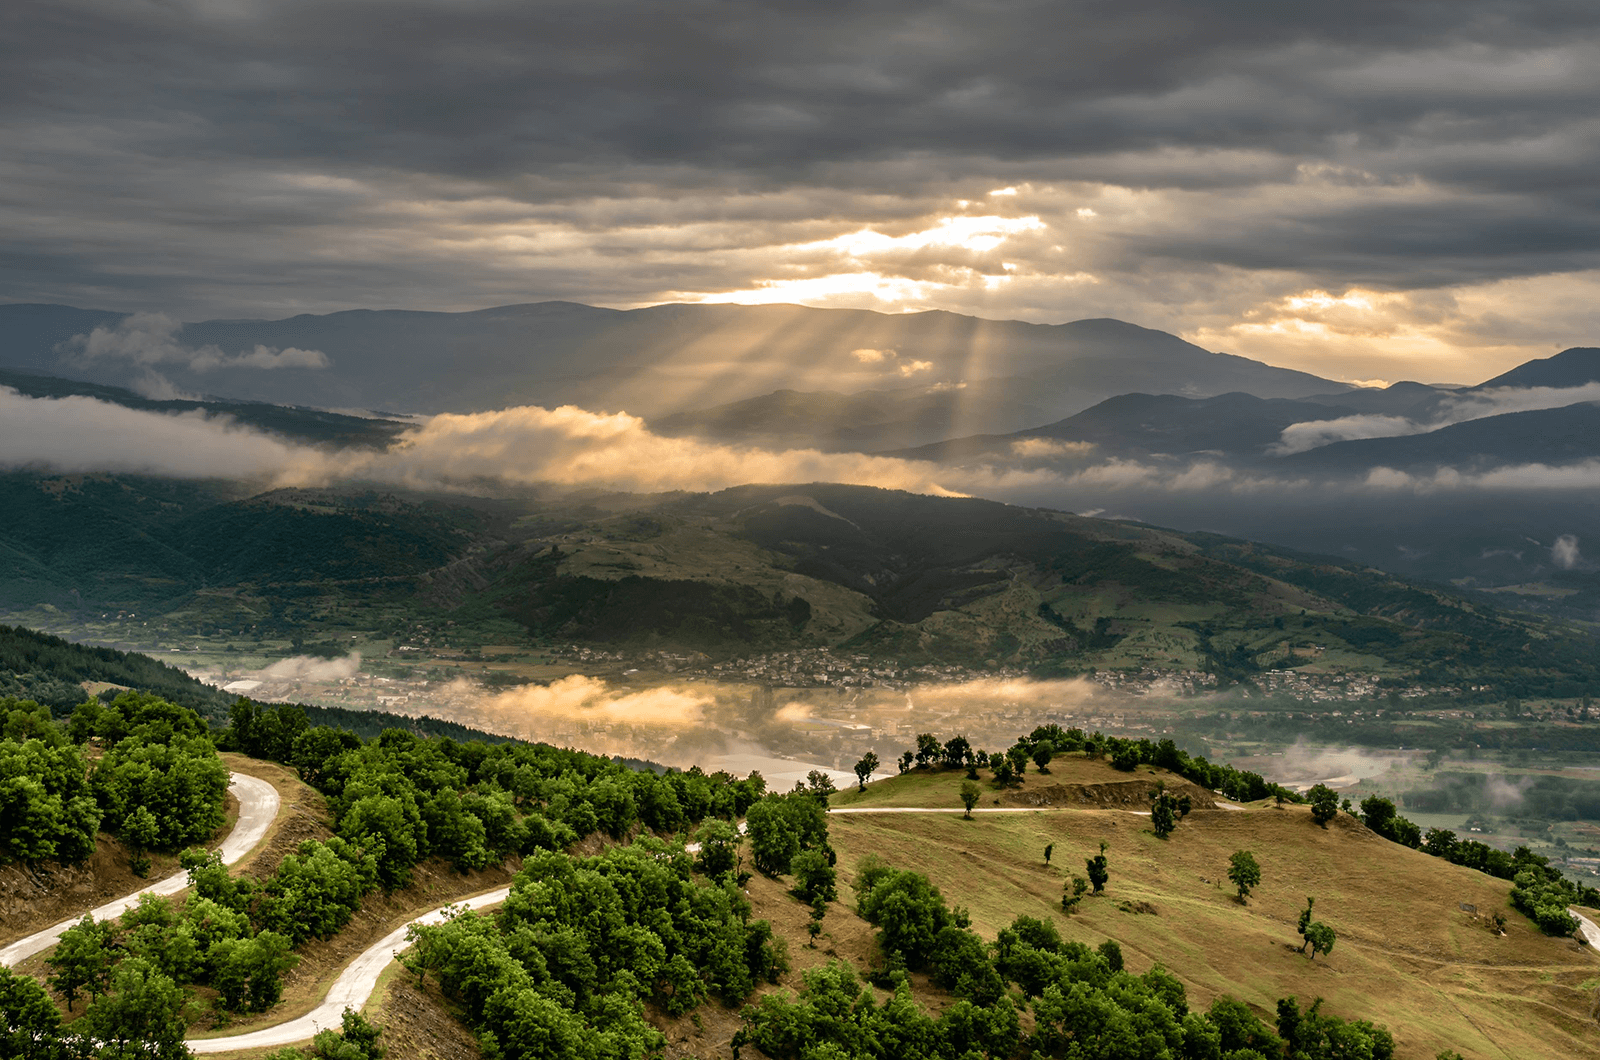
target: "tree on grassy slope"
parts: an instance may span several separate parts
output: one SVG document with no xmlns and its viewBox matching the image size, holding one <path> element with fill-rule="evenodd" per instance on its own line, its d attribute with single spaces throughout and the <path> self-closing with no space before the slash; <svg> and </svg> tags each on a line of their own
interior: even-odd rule
<svg viewBox="0 0 1600 1060">
<path fill-rule="evenodd" d="M 1101 841 L 1099 854 L 1086 861 L 1086 871 L 1095 895 L 1101 894 L 1109 880 L 1108 862 L 1106 856 L 1107 845 L 1105 841 Z"/>
<path fill-rule="evenodd" d="M 976 781 L 964 780 L 960 788 L 960 797 L 965 809 L 965 818 L 971 819 L 972 811 L 976 806 L 981 797 L 981 789 Z"/>
<path fill-rule="evenodd" d="M 1336 817 L 1339 810 L 1339 799 L 1337 793 L 1326 785 L 1319 783 L 1311 788 L 1308 794 L 1313 820 L 1325 829 L 1328 823 Z"/>
<path fill-rule="evenodd" d="M 1175 829 L 1177 820 L 1177 800 L 1168 792 L 1162 790 L 1151 794 L 1152 807 L 1151 811 L 1152 829 L 1158 838 L 1167 839 Z"/>
<path fill-rule="evenodd" d="M 1241 904 L 1245 903 L 1252 889 L 1261 883 L 1261 873 L 1259 865 L 1251 852 L 1246 850 L 1240 850 L 1231 855 L 1228 873 L 1228 877 L 1235 885 L 1238 891 L 1238 899 Z"/>
<path fill-rule="evenodd" d="M 858 790 L 864 792 L 867 779 L 879 766 L 879 758 L 873 751 L 869 751 L 854 765 L 854 772 L 858 779 Z"/>
</svg>

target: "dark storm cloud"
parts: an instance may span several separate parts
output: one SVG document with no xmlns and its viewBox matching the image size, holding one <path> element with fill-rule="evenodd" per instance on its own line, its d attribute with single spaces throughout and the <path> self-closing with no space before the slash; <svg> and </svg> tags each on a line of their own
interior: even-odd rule
<svg viewBox="0 0 1600 1060">
<path fill-rule="evenodd" d="M 131 127 L 190 157 L 308 158 L 479 178 L 631 162 L 749 172 L 781 184 L 814 168 L 914 155 L 1042 159 L 1179 145 L 1325 153 L 1331 138 L 1353 133 L 1378 147 L 1437 122 L 1428 143 L 1506 138 L 1588 110 L 1572 89 L 1589 75 L 1554 58 L 1593 36 L 1595 18 L 1587 5 L 1450 2 L 1300 5 L 1265 2 L 808 3 L 690 2 L 477 3 L 471 2 L 107 2 L 26 4 L 3 57 L 14 111 L 60 122 Z"/>
<path fill-rule="evenodd" d="M 862 228 L 909 233 L 1004 184 L 1026 186 L 1010 213 L 1041 216 L 1048 229 L 970 257 L 902 254 L 883 266 L 974 279 L 937 304 L 994 315 L 1130 315 L 1159 326 L 1222 327 L 1251 307 L 1309 288 L 1410 291 L 1594 269 L 1599 246 L 1600 20 L 1590 3 L 1460 0 L 1303 5 L 1267 0 L 1088 2 L 498 2 L 487 0 L 51 0 L 10 5 L 0 51 L 0 297 L 200 313 L 404 304 L 455 308 L 539 296 L 624 304 L 743 288 L 806 272 L 777 250 Z"/>
</svg>

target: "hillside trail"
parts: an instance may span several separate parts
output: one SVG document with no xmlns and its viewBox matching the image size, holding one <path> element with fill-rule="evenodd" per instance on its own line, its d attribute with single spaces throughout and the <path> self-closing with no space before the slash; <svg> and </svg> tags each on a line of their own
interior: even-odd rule
<svg viewBox="0 0 1600 1060">
<path fill-rule="evenodd" d="M 218 849 L 224 865 L 234 864 L 247 855 L 266 834 L 277 816 L 280 800 L 276 789 L 268 782 L 245 774 L 231 773 L 229 789 L 239 802 L 239 815 L 234 827 Z M 31 956 L 55 945 L 63 933 L 80 921 L 81 914 L 76 918 L 65 920 L 0 949 L 0 966 L 11 967 Z M 97 920 L 111 919 L 136 905 L 140 897 L 146 894 L 166 896 L 178 893 L 188 886 L 187 872 L 180 872 L 126 896 L 87 911 Z"/>
<path fill-rule="evenodd" d="M 292 1020 L 251 1032 L 222 1037 L 186 1039 L 185 1045 L 195 1054 L 220 1053 L 288 1045 L 311 1039 L 322 1029 L 339 1029 L 345 1008 L 360 1011 L 371 995 L 381 974 L 401 949 L 405 948 L 407 931 L 414 925 L 441 924 L 447 919 L 446 912 L 464 909 L 481 910 L 502 904 L 511 892 L 508 886 L 456 901 L 422 915 L 393 930 L 350 962 L 315 1009 Z"/>
<path fill-rule="evenodd" d="M 503 887 L 438 907 L 396 928 L 349 962 L 317 1008 L 295 1019 L 250 1032 L 230 1036 L 186 1039 L 186 1044 L 196 1055 L 280 1047 L 308 1040 L 321 1030 L 339 1028 L 345 1007 L 360 1011 L 369 999 L 387 965 L 405 948 L 407 931 L 413 926 L 444 923 L 447 911 L 453 912 L 464 908 L 479 911 L 499 905 L 509 896 L 510 887 Z M 830 807 L 829 814 L 911 813 L 916 814 L 963 814 L 960 808 L 913 807 Z M 1030 807 L 974 808 L 973 813 L 1036 813 L 1042 810 Z M 1149 816 L 1148 811 L 1118 810 L 1088 812 L 1118 812 Z M 690 843 L 684 848 L 689 854 L 699 853 L 699 843 Z M 738 832 L 747 833 L 746 822 L 740 822 Z"/>
<path fill-rule="evenodd" d="M 221 1037 L 187 1039 L 186 1044 L 197 1055 L 284 1046 L 308 1040 L 321 1030 L 340 1028 L 345 1007 L 360 1011 L 369 999 L 386 967 L 405 948 L 407 931 L 414 925 L 433 925 L 445 922 L 447 911 L 488 909 L 503 903 L 510 893 L 509 885 L 459 900 L 425 913 L 396 928 L 362 952 L 346 966 L 317 1007 L 300 1017 L 254 1031 Z M 699 854 L 700 843 L 685 844 L 686 853 Z M 739 833 L 747 834 L 747 822 L 740 821 L 737 827 Z"/>
</svg>

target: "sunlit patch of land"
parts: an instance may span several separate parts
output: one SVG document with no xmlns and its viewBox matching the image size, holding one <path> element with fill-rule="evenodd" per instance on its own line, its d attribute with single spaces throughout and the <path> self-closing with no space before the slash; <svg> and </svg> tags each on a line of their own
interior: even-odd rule
<svg viewBox="0 0 1600 1060">
<path fill-rule="evenodd" d="M 1019 913 L 1053 920 L 1067 937 L 1095 945 L 1108 937 L 1118 941 L 1136 972 L 1161 962 L 1187 984 L 1192 1007 L 1225 993 L 1241 998 L 1271 1022 L 1277 997 L 1325 998 L 1326 1010 L 1351 1018 L 1371 1018 L 1392 1028 L 1402 1057 L 1431 1057 L 1447 1047 L 1471 1056 L 1550 1057 L 1600 1056 L 1594 1024 L 1587 1018 L 1600 962 L 1585 946 L 1544 936 L 1506 903 L 1510 884 L 1389 843 L 1343 815 L 1327 829 L 1316 827 L 1303 807 L 1278 808 L 1269 802 L 1241 810 L 1195 810 L 1165 842 L 1150 833 L 1148 817 L 1112 810 L 1043 810 L 1026 814 L 833 815 L 829 832 L 847 871 L 869 852 L 928 874 L 951 902 L 969 907 L 975 929 L 989 938 Z M 868 788 L 873 802 L 958 808 L 961 771 L 912 773 Z M 1111 878 L 1105 897 L 1085 899 L 1071 918 L 1060 911 L 1061 888 L 1103 842 L 1108 843 Z M 1314 962 L 1298 952 L 1294 922 L 1308 895 L 1316 896 L 1316 913 L 1339 933 L 1334 953 Z M 1225 877 L 1229 855 L 1238 849 L 1252 849 L 1263 867 L 1263 883 L 1243 906 Z M 1025 786 L 1054 782 L 1128 779 L 1103 764 L 1053 765 L 1051 777 L 1028 776 Z M 1508 914 L 1507 936 L 1491 933 L 1484 918 L 1495 910 Z M 1049 868 L 1041 855 L 1048 843 L 1055 847 Z M 837 806 L 860 804 L 837 795 Z"/>
</svg>

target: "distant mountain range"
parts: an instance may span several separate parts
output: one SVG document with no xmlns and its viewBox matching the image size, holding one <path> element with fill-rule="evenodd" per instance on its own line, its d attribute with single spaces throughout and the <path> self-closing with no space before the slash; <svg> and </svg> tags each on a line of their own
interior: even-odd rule
<svg viewBox="0 0 1600 1060">
<path fill-rule="evenodd" d="M 898 315 L 794 306 L 668 305 L 625 311 L 551 302 L 456 313 L 363 310 L 276 320 L 222 320 L 167 326 L 160 343 L 150 341 L 151 321 L 60 305 L 0 305 L 0 367 L 138 389 L 153 396 L 201 395 L 288 405 L 424 412 L 471 411 L 514 405 L 575 403 L 597 410 L 625 410 L 654 419 L 677 415 L 671 429 L 740 432 L 742 420 L 764 423 L 770 411 L 789 416 L 794 430 L 766 432 L 785 443 L 889 448 L 977 432 L 1016 430 L 1079 411 L 1109 396 L 1140 390 L 1204 397 L 1239 390 L 1267 397 L 1296 397 L 1345 389 L 1334 381 L 1196 347 L 1172 335 L 1113 320 L 1085 320 L 1059 325 L 987 320 L 941 312 Z M 877 405 L 882 426 L 875 430 L 832 411 L 836 393 L 857 395 L 853 413 Z M 810 415 L 796 415 L 797 396 L 774 391 L 817 392 Z M 73 339 L 102 330 L 92 357 Z M 323 355 L 275 361 L 273 355 L 286 349 Z M 965 385 L 968 400 L 953 401 L 945 391 Z M 684 414 L 709 408 L 698 420 Z"/>
<path fill-rule="evenodd" d="M 934 313 L 902 315 L 778 306 L 668 305 L 626 312 L 566 303 L 544 303 L 457 314 L 361 311 L 267 321 L 214 321 L 183 325 L 61 306 L 0 305 L 0 385 L 34 397 L 84 396 L 154 412 L 208 411 L 315 446 L 384 447 L 406 428 L 407 420 L 326 410 L 471 411 L 528 402 L 636 412 L 657 432 L 752 446 L 868 452 L 946 464 L 1021 471 L 1005 499 L 1229 534 L 1342 557 L 1439 583 L 1506 593 L 1520 605 L 1600 622 L 1600 492 L 1576 480 L 1513 471 L 1465 492 L 1456 486 L 1499 468 L 1579 467 L 1600 457 L 1600 348 L 1574 348 L 1465 388 L 1400 382 L 1383 389 L 1362 389 L 1200 348 L 1168 334 L 1108 319 L 1047 326 Z M 145 556 L 154 584 L 182 593 L 234 558 L 195 550 L 209 531 L 201 520 L 178 546 L 135 533 L 88 540 L 0 539 L 16 598 L 60 599 L 61 585 L 97 584 L 98 549 Z M 1426 484 L 1410 491 L 1366 488 L 1376 468 L 1407 473 L 1378 479 Z M 353 532 L 346 545 L 366 568 L 388 563 Z M 124 502 L 108 486 L 101 520 Z M 1177 489 L 1171 482 L 1192 466 L 1204 472 Z M 97 332 L 93 357 L 72 340 Z M 272 548 L 289 548 L 290 520 Z M 235 496 L 214 483 L 194 490 Z"/>
</svg>

